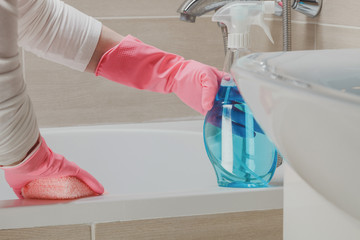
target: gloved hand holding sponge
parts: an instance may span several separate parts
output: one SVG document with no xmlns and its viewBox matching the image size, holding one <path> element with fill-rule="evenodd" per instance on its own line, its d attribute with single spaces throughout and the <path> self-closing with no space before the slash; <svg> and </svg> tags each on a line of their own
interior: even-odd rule
<svg viewBox="0 0 360 240">
<path fill-rule="evenodd" d="M 103 186 L 92 176 L 87 172 L 79 167 L 74 163 L 66 160 L 64 156 L 52 152 L 42 137 L 38 142 L 35 148 L 23 162 L 15 166 L 7 167 L 3 167 L 5 174 L 6 180 L 17 196 L 21 199 L 25 198 L 46 199 L 73 199 L 77 198 L 103 194 L 104 190 Z"/>
</svg>

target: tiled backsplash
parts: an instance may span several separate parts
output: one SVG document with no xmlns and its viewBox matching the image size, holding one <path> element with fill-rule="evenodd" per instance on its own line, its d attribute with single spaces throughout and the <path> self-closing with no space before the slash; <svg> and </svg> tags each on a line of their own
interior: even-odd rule
<svg viewBox="0 0 360 240">
<path fill-rule="evenodd" d="M 167 95 L 132 89 L 92 75 L 87 73 L 81 73 L 38 58 L 30 53 L 24 53 L 25 77 L 28 84 L 28 89 L 36 110 L 40 127 L 82 125 L 122 123 L 123 122 L 138 122 L 201 118 L 202 116 L 185 105 L 172 94 Z M 211 22 L 210 15 L 199 17 L 194 24 L 181 22 L 176 10 L 184 0 L 134 0 L 130 1 L 118 0 L 97 1 L 93 0 L 65 0 L 71 5 L 98 19 L 123 35 L 132 34 L 144 42 L 155 46 L 163 50 L 181 55 L 187 59 L 194 59 L 221 69 L 224 60 L 223 43 L 220 30 L 215 23 Z M 293 50 L 299 50 L 360 47 L 360 22 L 358 16 L 360 8 L 360 2 L 356 0 L 345 1 L 325 0 L 320 16 L 313 18 L 308 18 L 303 15 L 293 11 L 292 36 Z M 252 50 L 257 51 L 282 51 L 282 28 L 281 17 L 267 16 L 266 21 L 270 26 L 275 42 L 273 46 L 259 27 L 254 27 L 252 31 Z"/>
</svg>

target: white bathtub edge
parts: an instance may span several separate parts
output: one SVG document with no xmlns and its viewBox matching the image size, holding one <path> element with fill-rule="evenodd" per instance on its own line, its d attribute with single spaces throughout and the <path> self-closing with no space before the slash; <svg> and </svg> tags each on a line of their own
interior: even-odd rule
<svg viewBox="0 0 360 240">
<path fill-rule="evenodd" d="M 149 219 L 203 215 L 225 213 L 255 211 L 278 209 L 283 209 L 283 186 L 263 189 L 254 189 L 246 191 L 226 190 L 219 193 L 203 193 L 190 195 L 168 194 L 161 196 L 115 196 L 111 195 L 85 199 L 70 202 L 48 205 L 2 208 L 0 208 L 0 229 L 11 229 L 78 224 L 89 224 L 105 222 L 127 221 Z M 49 219 L 49 211 L 56 217 Z M 72 216 L 65 215 L 71 211 Z M 222 202 L 222 207 L 217 204 Z"/>
</svg>

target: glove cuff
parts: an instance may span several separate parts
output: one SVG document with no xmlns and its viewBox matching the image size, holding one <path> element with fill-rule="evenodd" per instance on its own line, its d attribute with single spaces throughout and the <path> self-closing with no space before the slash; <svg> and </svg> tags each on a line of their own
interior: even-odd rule
<svg viewBox="0 0 360 240">
<path fill-rule="evenodd" d="M 117 45 L 106 52 L 101 58 L 95 71 L 95 75 L 104 77 L 108 79 L 127 86 L 139 89 L 143 89 L 155 92 L 166 93 L 171 93 L 175 83 L 174 78 L 179 69 L 182 67 L 184 60 L 181 56 L 163 51 L 155 47 L 146 44 L 131 35 L 128 35 Z"/>
<path fill-rule="evenodd" d="M 39 171 L 44 164 L 44 161 L 47 161 L 51 152 L 44 139 L 40 136 L 38 142 L 31 152 L 30 152 L 24 160 L 18 164 L 13 166 L 7 166 L 0 168 L 4 170 L 6 174 L 28 174 L 34 171 Z"/>
</svg>

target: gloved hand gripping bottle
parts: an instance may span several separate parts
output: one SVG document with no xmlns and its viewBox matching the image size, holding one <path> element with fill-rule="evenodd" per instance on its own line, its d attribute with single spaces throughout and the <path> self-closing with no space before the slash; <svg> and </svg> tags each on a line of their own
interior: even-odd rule
<svg viewBox="0 0 360 240">
<path fill-rule="evenodd" d="M 264 31 L 272 43 L 273 41 L 269 29 L 264 22 L 264 13 L 273 13 L 274 9 L 274 1 L 246 1 L 244 2 L 233 2 L 226 5 L 217 11 L 212 18 L 213 21 L 224 23 L 228 29 L 228 43 L 226 56 L 224 66 L 224 75 L 221 82 L 220 87 L 215 99 L 213 108 L 208 112 L 205 118 L 203 133 L 206 150 L 209 158 L 215 170 L 217 177 L 218 185 L 225 187 L 265 187 L 274 175 L 277 163 L 277 151 L 273 143 L 270 141 L 256 121 L 247 105 L 244 101 L 233 79 L 230 69 L 235 60 L 250 53 L 248 48 L 249 42 L 249 33 L 251 25 L 259 25 Z"/>
</svg>

